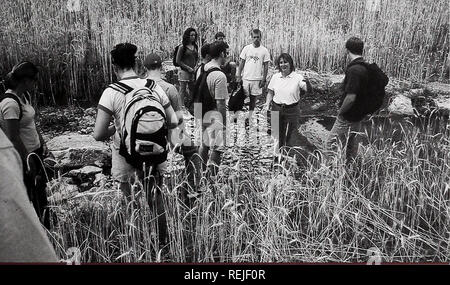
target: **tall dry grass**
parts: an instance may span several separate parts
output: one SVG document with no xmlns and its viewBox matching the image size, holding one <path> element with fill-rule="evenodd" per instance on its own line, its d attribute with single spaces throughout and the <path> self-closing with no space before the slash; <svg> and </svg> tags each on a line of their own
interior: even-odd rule
<svg viewBox="0 0 450 285">
<path fill-rule="evenodd" d="M 245 169 L 239 162 L 233 166 L 224 166 L 215 182 L 205 180 L 202 194 L 189 209 L 179 199 L 178 191 L 185 178 L 181 173 L 172 173 L 163 189 L 170 242 L 163 248 L 159 241 L 155 215 L 148 211 L 145 200 L 138 200 L 138 204 L 126 204 L 119 191 L 111 190 L 107 193 L 90 194 L 53 206 L 55 226 L 50 234 L 52 241 L 61 257 L 66 259 L 65 252 L 69 247 L 80 248 L 82 262 L 324 262 L 367 262 L 374 252 L 379 252 L 383 262 L 448 262 L 450 258 L 450 129 L 442 122 L 421 121 L 417 129 L 411 122 L 394 129 L 393 123 L 387 119 L 386 123 L 374 126 L 365 135 L 370 143 L 362 147 L 354 164 L 346 167 L 343 156 L 337 155 L 326 165 L 320 163 L 320 153 L 308 157 L 304 169 L 286 159 L 270 168 Z"/>
<path fill-rule="evenodd" d="M 66 8 L 67 0 L 5 0 L 0 11 L 0 39 L 2 44 L 0 73 L 4 75 L 18 60 L 28 58 L 41 65 L 40 88 L 45 95 L 42 103 L 74 103 L 86 101 L 96 102 L 104 85 L 112 80 L 112 74 L 109 53 L 114 44 L 128 40 L 138 45 L 142 56 L 152 51 L 161 53 L 165 58 L 169 58 L 175 45 L 180 42 L 183 30 L 190 26 L 196 27 L 201 38 L 211 42 L 215 33 L 220 30 L 226 33 L 233 57 L 237 56 L 244 45 L 250 43 L 249 32 L 250 28 L 259 27 L 263 32 L 263 44 L 268 47 L 273 57 L 282 51 L 292 53 L 297 67 L 326 72 L 341 72 L 345 64 L 343 46 L 346 39 L 354 34 L 366 41 L 366 54 L 368 58 L 376 61 L 392 76 L 420 81 L 433 77 L 443 79 L 445 71 L 444 62 L 448 55 L 449 7 L 446 0 L 429 1 L 421 0 L 381 0 L 374 11 L 367 9 L 366 1 L 338 0 L 228 1 L 209 0 L 177 1 L 160 0 L 150 1 L 140 0 L 120 1 L 114 0 L 82 1 L 80 12 L 69 12 Z"/>
</svg>

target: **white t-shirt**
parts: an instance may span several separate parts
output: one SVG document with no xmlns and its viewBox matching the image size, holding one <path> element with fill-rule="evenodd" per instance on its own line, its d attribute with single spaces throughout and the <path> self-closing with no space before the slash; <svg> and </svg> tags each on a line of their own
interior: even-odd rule
<svg viewBox="0 0 450 285">
<path fill-rule="evenodd" d="M 120 137 L 122 118 L 122 111 L 125 97 L 123 93 L 117 90 L 110 86 L 105 89 L 99 101 L 98 108 L 104 111 L 113 116 L 114 120 L 114 124 L 116 129 L 113 139 L 113 144 L 116 149 L 119 149 L 120 145 Z M 142 79 L 138 77 L 131 77 L 119 81 L 125 84 L 134 89 L 142 87 L 147 83 L 147 79 Z M 161 104 L 165 109 L 170 106 L 170 101 L 168 97 L 160 86 L 156 85 L 154 90 L 158 94 L 161 99 Z"/>
<path fill-rule="evenodd" d="M 268 89 L 274 91 L 274 96 L 273 101 L 278 104 L 284 104 L 288 105 L 296 103 L 300 100 L 300 95 L 301 89 L 307 91 L 307 86 L 304 80 L 303 76 L 294 71 L 285 77 L 282 77 L 281 72 L 274 74 L 269 82 Z"/>
<path fill-rule="evenodd" d="M 244 47 L 240 55 L 241 59 L 245 60 L 244 68 L 242 74 L 242 79 L 252 81 L 258 81 L 263 79 L 263 63 L 270 62 L 270 55 L 268 49 L 261 45 L 256 49 L 253 44 L 251 44 Z"/>
<path fill-rule="evenodd" d="M 35 110 L 29 101 L 19 98 L 22 104 L 22 118 L 19 123 L 19 134 L 22 141 L 25 147 L 25 149 L 29 152 L 37 150 L 40 146 L 40 141 L 35 122 Z M 5 98 L 0 104 L 0 127 L 4 129 L 6 124 L 6 120 L 15 119 L 19 119 L 20 115 L 20 107 L 14 99 L 9 98 Z M 10 89 L 5 92 L 14 95 Z"/>
</svg>

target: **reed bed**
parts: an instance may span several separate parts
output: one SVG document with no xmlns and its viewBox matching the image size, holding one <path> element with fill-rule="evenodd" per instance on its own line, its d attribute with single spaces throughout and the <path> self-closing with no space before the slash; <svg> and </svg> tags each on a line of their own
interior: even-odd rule
<svg viewBox="0 0 450 285">
<path fill-rule="evenodd" d="M 67 11 L 67 0 L 46 1 L 16 0 L 5 0 L 0 11 L 0 37 L 2 44 L 0 74 L 4 75 L 20 59 L 29 59 L 41 65 L 40 86 L 42 104 L 68 104 L 96 103 L 105 85 L 113 80 L 109 52 L 114 44 L 125 41 L 134 42 L 140 49 L 140 58 L 151 52 L 157 52 L 169 59 L 174 48 L 181 40 L 182 31 L 190 26 L 197 28 L 201 39 L 211 42 L 215 33 L 220 30 L 226 33 L 232 56 L 237 57 L 243 46 L 251 41 L 249 34 L 250 29 L 258 27 L 263 31 L 263 44 L 268 47 L 273 57 L 284 51 L 293 55 L 296 65 L 302 69 L 310 69 L 322 72 L 342 72 L 345 62 L 343 46 L 348 37 L 356 35 L 366 41 L 366 57 L 379 63 L 391 76 L 417 81 L 433 79 L 443 80 L 447 77 L 444 63 L 449 53 L 448 33 L 449 29 L 448 14 L 449 6 L 447 1 L 401 0 L 358 1 L 350 0 L 294 0 L 272 1 L 238 0 L 234 1 L 202 0 L 187 1 L 159 0 L 150 1 L 140 0 L 120 1 L 114 0 L 80 1 L 80 11 L 73 12 Z M 368 2 L 375 2 L 375 6 L 368 6 Z"/>
<path fill-rule="evenodd" d="M 61 258 L 65 259 L 67 248 L 76 247 L 81 251 L 81 262 L 339 262 L 367 262 L 374 251 L 380 256 L 383 262 L 449 262 L 450 258 L 450 128 L 443 121 L 436 123 L 428 121 L 405 123 L 399 130 L 387 119 L 386 123 L 377 125 L 362 134 L 367 142 L 362 146 L 354 163 L 346 166 L 343 155 L 336 155 L 327 163 L 321 163 L 321 152 L 306 157 L 306 163 L 300 168 L 289 159 L 283 159 L 269 168 L 245 169 L 239 162 L 233 166 L 223 166 L 217 178 L 213 181 L 204 178 L 201 196 L 188 208 L 179 200 L 179 189 L 186 180 L 182 172 L 173 172 L 166 180 L 166 186 L 162 189 L 167 218 L 169 240 L 167 244 L 160 244 L 155 214 L 148 209 L 145 199 L 139 197 L 136 203 L 127 203 L 118 190 L 109 190 L 105 193 L 84 195 L 52 206 L 54 227 L 49 234 Z"/>
</svg>

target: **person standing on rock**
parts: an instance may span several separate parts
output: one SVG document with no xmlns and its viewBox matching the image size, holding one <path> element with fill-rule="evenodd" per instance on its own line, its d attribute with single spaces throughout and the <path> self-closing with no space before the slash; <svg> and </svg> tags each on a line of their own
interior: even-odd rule
<svg viewBox="0 0 450 285">
<path fill-rule="evenodd" d="M 35 110 L 31 103 L 29 93 L 35 89 L 37 81 L 38 69 L 32 62 L 24 61 L 13 67 L 12 71 L 7 74 L 4 83 L 7 89 L 5 93 L 0 96 L 0 126 L 13 144 L 22 159 L 25 184 L 27 188 L 29 196 L 41 220 L 46 227 L 50 228 L 49 214 L 47 208 L 48 203 L 47 199 L 46 190 L 47 176 L 42 163 L 44 159 L 48 154 L 48 149 L 46 144 L 36 126 L 35 119 Z"/>
<path fill-rule="evenodd" d="M 197 64 L 198 60 L 198 56 L 197 33 L 194 28 L 189 28 L 185 30 L 183 35 L 182 44 L 178 47 L 176 55 L 176 63 L 180 68 L 178 75 L 178 78 L 180 86 L 180 94 L 184 101 L 184 107 L 193 115 L 193 91 L 195 80 L 195 68 Z"/>
<path fill-rule="evenodd" d="M 350 60 L 350 62 L 346 70 L 343 85 L 343 94 L 339 104 L 340 106 L 336 120 L 330 132 L 327 142 L 327 157 L 331 152 L 337 148 L 337 144 L 342 145 L 345 150 L 347 162 L 356 156 L 357 150 L 355 143 L 355 137 L 360 128 L 360 123 L 366 115 L 361 111 L 365 103 L 364 100 L 368 83 L 368 71 L 363 65 L 358 63 L 364 63 L 363 55 L 364 44 L 362 40 L 356 37 L 351 37 L 345 44 L 347 55 Z"/>
<path fill-rule="evenodd" d="M 27 191 L 23 182 L 21 158 L 13 145 L 0 128 L 0 231 L 0 262 L 21 262 L 58 262 L 58 259 L 52 246 L 46 234 L 39 221 L 39 219 L 32 207 L 27 196 Z"/>
<path fill-rule="evenodd" d="M 266 85 L 266 81 L 270 59 L 270 55 L 268 49 L 261 45 L 262 32 L 259 29 L 255 29 L 251 32 L 253 43 L 246 46 L 241 50 L 239 69 L 235 80 L 242 83 L 246 97 L 250 98 L 249 114 L 246 120 L 246 125 L 249 125 L 254 110 L 256 105 L 257 97 L 263 95 L 263 89 Z"/>
<path fill-rule="evenodd" d="M 308 91 L 307 84 L 303 76 L 295 72 L 295 68 L 292 57 L 286 53 L 282 53 L 276 61 L 276 65 L 279 71 L 279 72 L 273 75 L 268 86 L 268 93 L 265 105 L 264 106 L 264 110 L 269 110 L 271 104 L 272 106 L 272 112 L 277 112 L 278 114 L 279 126 L 277 131 L 272 131 L 273 136 L 278 136 L 278 149 L 285 147 L 293 147 L 298 140 L 296 139 L 299 135 L 299 121 L 300 107 L 299 102 L 301 98 L 301 94 Z"/>
<path fill-rule="evenodd" d="M 124 195 L 129 199 L 134 199 L 131 195 L 131 188 L 135 181 L 136 175 L 140 180 L 144 180 L 144 170 L 135 167 L 128 163 L 125 157 L 120 154 L 121 138 L 123 135 L 123 117 L 126 94 L 139 90 L 145 87 L 152 86 L 153 93 L 164 110 L 169 129 L 174 128 L 178 125 L 177 117 L 172 107 L 169 99 L 161 87 L 152 80 L 140 78 L 133 69 L 136 63 L 136 55 L 137 47 L 130 43 L 122 43 L 115 46 L 111 53 L 113 68 L 119 82 L 109 85 L 104 91 L 99 101 L 96 121 L 93 136 L 98 141 L 104 141 L 113 136 L 112 153 L 112 167 L 111 171 L 114 179 L 120 183 L 120 188 Z M 161 218 L 160 225 L 165 230 L 165 219 L 161 193 L 159 190 L 153 192 L 152 185 L 150 185 L 147 198 L 151 210 L 155 206 L 158 214 Z M 152 165 L 146 165 L 147 168 L 151 167 L 152 172 L 149 181 L 153 182 L 156 178 L 156 184 L 161 186 L 162 181 L 162 177 L 166 170 L 166 161 Z M 113 119 L 114 125 L 109 124 Z M 147 174 L 149 169 L 144 169 Z"/>
<path fill-rule="evenodd" d="M 182 100 L 175 86 L 167 82 L 161 78 L 162 59 L 159 55 L 152 53 L 147 56 L 144 61 L 144 65 L 147 70 L 146 78 L 154 80 L 165 92 L 168 96 L 172 107 L 177 115 L 179 125 L 183 123 L 183 113 L 181 109 L 183 105 Z M 199 157 L 197 154 L 198 147 L 194 146 L 193 143 L 189 145 L 181 144 L 180 148 L 185 160 L 186 174 L 189 186 L 194 190 L 196 183 L 195 179 L 196 169 L 200 167 L 200 162 Z M 183 198 L 187 200 L 187 191 L 183 191 Z"/>
<path fill-rule="evenodd" d="M 211 61 L 205 64 L 204 71 L 200 79 L 202 83 L 199 88 L 199 92 L 204 95 L 209 95 L 212 99 L 208 102 L 201 102 L 203 107 L 206 111 L 203 117 L 202 128 L 203 137 L 199 151 L 200 156 L 203 163 L 201 168 L 205 171 L 209 160 L 211 164 L 209 174 L 213 177 L 217 175 L 226 143 L 226 106 L 225 102 L 228 98 L 227 79 L 220 66 L 223 65 L 228 54 L 228 44 L 222 41 L 217 41 L 210 44 L 209 53 L 211 57 Z M 206 99 L 203 95 L 202 98 Z M 211 155 L 209 152 L 211 149 Z"/>
<path fill-rule="evenodd" d="M 230 88 L 228 89 L 234 90 L 236 86 L 236 76 L 237 64 L 228 57 L 227 57 L 225 62 L 221 67 L 227 77 L 227 82 L 230 86 Z M 218 41 L 225 41 L 225 34 L 222 32 L 218 32 L 215 36 L 215 40 Z"/>
</svg>

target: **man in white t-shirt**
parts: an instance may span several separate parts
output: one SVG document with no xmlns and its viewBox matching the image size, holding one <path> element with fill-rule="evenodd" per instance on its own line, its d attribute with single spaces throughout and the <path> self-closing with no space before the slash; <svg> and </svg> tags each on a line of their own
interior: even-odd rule
<svg viewBox="0 0 450 285">
<path fill-rule="evenodd" d="M 247 121 L 251 117 L 256 105 L 257 97 L 263 94 L 263 89 L 266 85 L 266 81 L 270 59 L 270 55 L 268 49 L 261 45 L 262 32 L 258 29 L 253 29 L 251 35 L 252 35 L 253 43 L 244 47 L 240 55 L 240 63 L 236 78 L 237 82 L 243 81 L 242 82 L 245 94 L 250 98 L 249 115 Z"/>
</svg>

